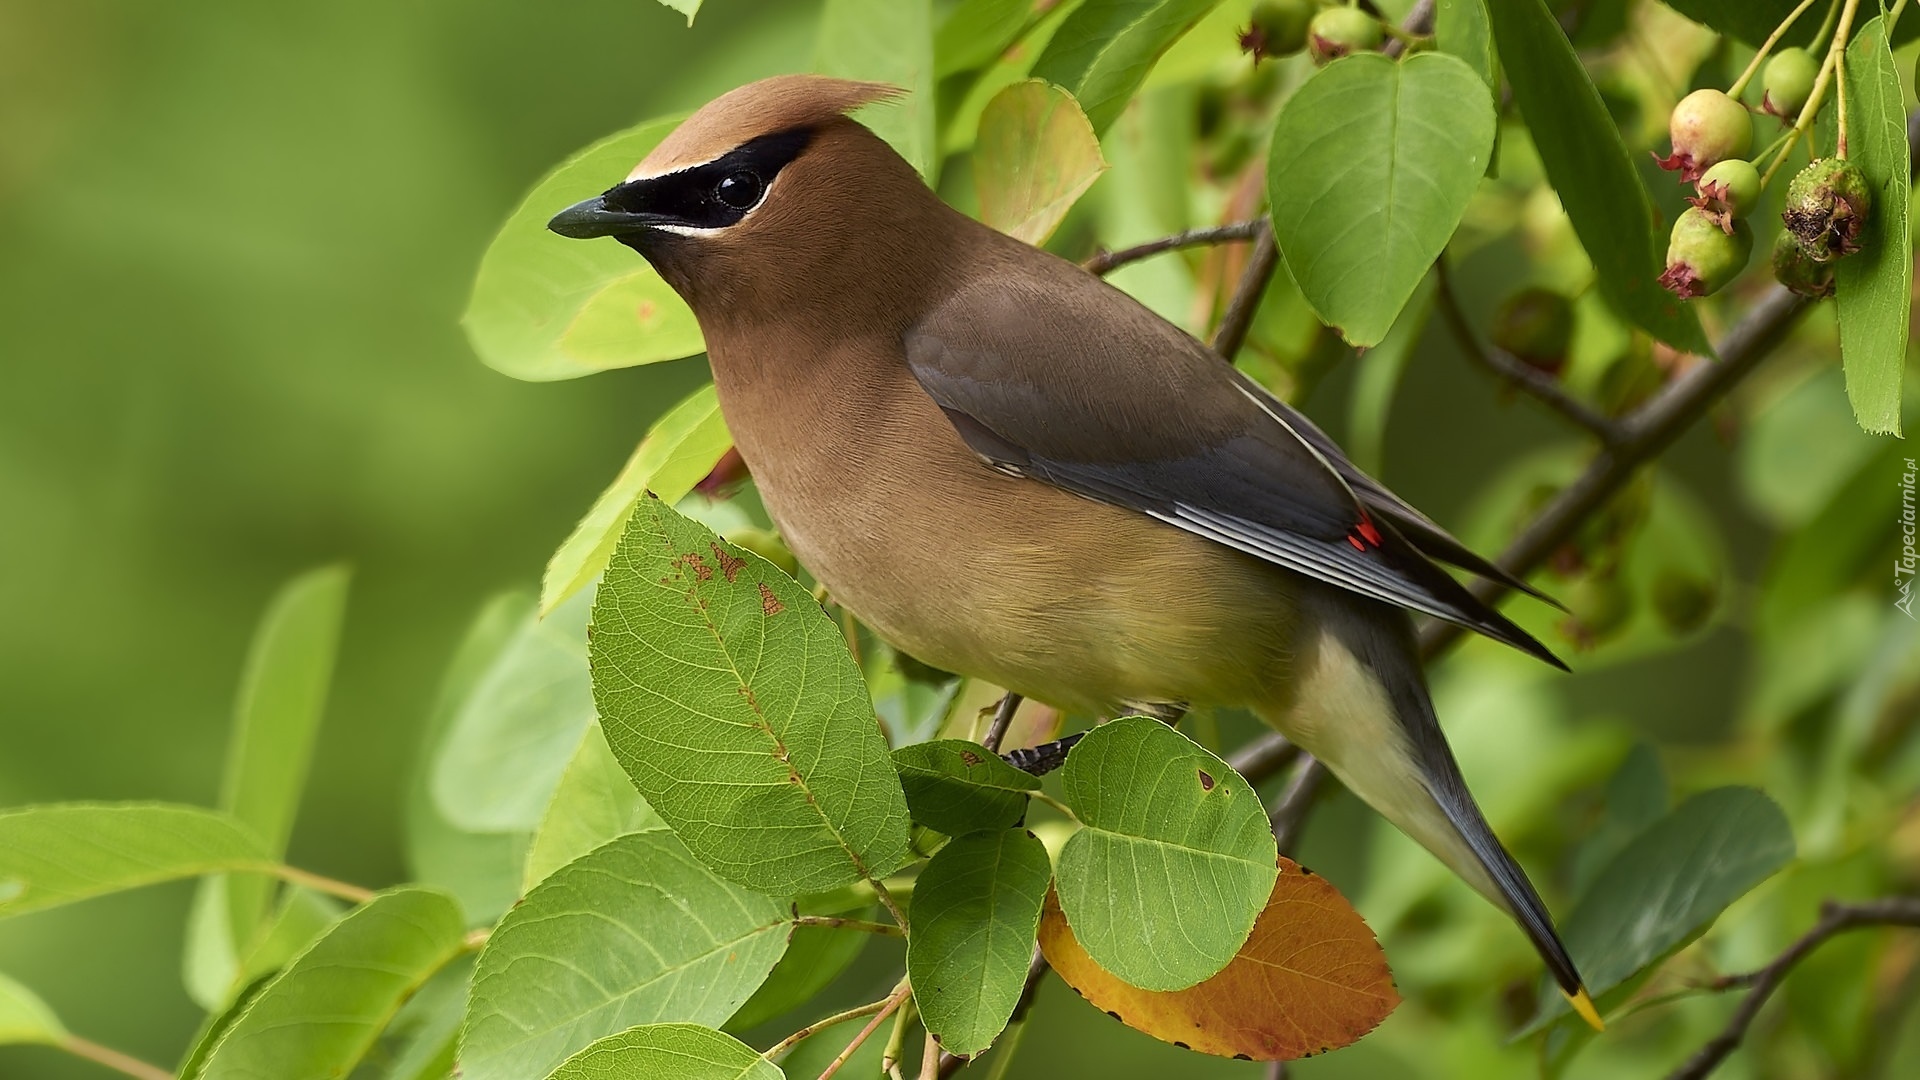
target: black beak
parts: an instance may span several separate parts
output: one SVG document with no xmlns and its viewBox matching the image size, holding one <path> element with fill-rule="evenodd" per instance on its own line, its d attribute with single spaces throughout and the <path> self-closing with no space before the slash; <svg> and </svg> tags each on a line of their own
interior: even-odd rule
<svg viewBox="0 0 1920 1080">
<path fill-rule="evenodd" d="M 587 239 L 611 236 L 619 237 L 639 233 L 664 220 L 660 215 L 620 210 L 611 205 L 604 194 L 583 201 L 567 208 L 554 216 L 548 223 L 549 230 L 568 238 Z"/>
</svg>

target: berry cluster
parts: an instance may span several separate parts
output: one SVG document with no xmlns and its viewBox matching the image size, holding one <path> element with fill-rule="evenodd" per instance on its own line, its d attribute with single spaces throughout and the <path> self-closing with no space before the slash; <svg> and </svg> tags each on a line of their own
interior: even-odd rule
<svg viewBox="0 0 1920 1080">
<path fill-rule="evenodd" d="M 1240 34 L 1241 48 L 1257 60 L 1307 51 L 1319 66 L 1353 53 L 1378 50 L 1387 36 L 1381 20 L 1355 6 L 1323 6 L 1322 0 L 1264 0 L 1253 9 L 1250 26 Z"/>
</svg>

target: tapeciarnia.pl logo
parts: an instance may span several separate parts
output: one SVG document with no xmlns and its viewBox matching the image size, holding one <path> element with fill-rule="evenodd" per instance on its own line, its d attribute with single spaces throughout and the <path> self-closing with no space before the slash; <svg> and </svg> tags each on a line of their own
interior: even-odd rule
<svg viewBox="0 0 1920 1080">
<path fill-rule="evenodd" d="M 1904 459 L 1904 469 L 1901 479 L 1901 498 L 1902 508 L 1900 522 L 1902 541 L 1901 554 L 1895 565 L 1896 607 L 1911 618 L 1916 618 L 1913 606 L 1914 600 L 1912 589 L 1917 568 L 1916 539 L 1916 520 L 1915 487 L 1917 469 L 1915 459 Z"/>
</svg>

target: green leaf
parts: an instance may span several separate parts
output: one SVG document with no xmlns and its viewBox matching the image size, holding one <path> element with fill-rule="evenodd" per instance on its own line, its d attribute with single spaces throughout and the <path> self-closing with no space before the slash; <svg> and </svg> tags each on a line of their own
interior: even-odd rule
<svg viewBox="0 0 1920 1080">
<path fill-rule="evenodd" d="M 1666 776 L 1657 751 L 1648 743 L 1637 743 L 1609 781 L 1605 794 L 1604 812 L 1598 824 L 1581 844 L 1575 858 L 1574 875 L 1577 891 L 1584 893 L 1602 869 L 1630 842 L 1669 811 L 1669 794 Z"/>
<path fill-rule="evenodd" d="M 289 582 L 272 600 L 254 636 L 242 678 L 224 774 L 220 807 L 263 840 L 272 858 L 283 856 L 300 802 L 335 663 L 348 594 L 349 572 L 342 566 L 313 570 Z M 203 879 L 196 894 L 183 959 L 184 981 L 193 1000 L 212 1012 L 224 1007 L 236 981 L 238 957 L 254 937 L 275 882 L 260 876 Z"/>
<path fill-rule="evenodd" d="M 259 840 L 230 816 L 196 807 L 157 803 L 72 803 L 33 806 L 0 812 L 0 918 L 140 886 L 220 871 L 259 869 L 274 863 Z"/>
<path fill-rule="evenodd" d="M 623 468 L 550 559 L 543 578 L 540 611 L 544 617 L 592 581 L 603 570 L 638 499 L 649 489 L 669 504 L 677 502 L 708 474 L 732 444 L 711 383 L 689 395 L 655 422 Z"/>
<path fill-rule="evenodd" d="M 1488 84 L 1490 91 L 1497 93 L 1500 87 L 1499 61 L 1495 48 L 1485 0 L 1438 0 L 1435 11 L 1435 44 L 1441 51 L 1461 59 Z"/>
<path fill-rule="evenodd" d="M 1024 987 L 1052 869 L 1046 849 L 1031 833 L 1019 829 L 957 838 L 938 851 L 916 881 L 906 964 L 924 1024 L 939 1037 L 942 1047 L 955 1054 L 974 1055 L 988 1048 L 1005 1028 Z"/>
<path fill-rule="evenodd" d="M 34 992 L 10 977 L 0 973 L 0 1045 L 35 1044 L 58 1044 L 66 1038 L 67 1032 L 55 1013 Z"/>
<path fill-rule="evenodd" d="M 1541 0 L 1510 0 L 1488 6 L 1502 63 L 1549 179 L 1593 265 L 1597 287 L 1614 310 L 1655 337 L 1685 351 L 1706 355 L 1713 353 L 1694 311 L 1657 283 L 1664 264 L 1665 238 L 1656 234 L 1656 214 L 1627 149 L 1602 100 L 1560 26 Z"/>
<path fill-rule="evenodd" d="M 1487 85 L 1462 61 L 1444 54 L 1424 53 L 1399 63 L 1372 53 L 1352 55 L 1317 72 L 1283 107 L 1274 131 L 1268 177 L 1274 234 L 1292 277 L 1317 314 L 1351 344 L 1366 348 L 1382 341 L 1414 291 L 1448 243 L 1489 163 L 1496 119 Z"/>
<path fill-rule="evenodd" d="M 907 92 L 903 99 L 872 106 L 859 118 L 931 182 L 938 171 L 932 1 L 928 0 L 826 0 L 820 19 L 814 70 L 829 76 L 890 84 Z"/>
<path fill-rule="evenodd" d="M 1118 118 L 1161 56 L 1218 4 L 1220 0 L 1085 0 L 1061 25 L 1034 66 L 1032 75 L 1067 89 L 1078 100 L 1097 133 L 1103 133 Z"/>
<path fill-rule="evenodd" d="M 430 789 L 439 812 L 454 826 L 473 832 L 525 832 L 537 827 L 594 711 L 587 661 L 586 626 L 591 596 L 581 593 L 543 620 L 527 614 L 455 711 L 433 765 Z"/>
<path fill-rule="evenodd" d="M 417 887 L 405 887 L 382 893 L 349 914 L 262 988 L 220 1037 L 197 1074 L 198 1080 L 253 1080 L 269 1076 L 282 1080 L 329 1080 L 347 1075 L 410 996 L 462 949 L 463 916 L 456 902 L 444 893 Z"/>
<path fill-rule="evenodd" d="M 472 957 L 466 954 L 446 965 L 413 995 L 392 1020 L 351 1080 L 450 1080 L 454 1078 L 460 1030 L 471 979 Z"/>
<path fill-rule="evenodd" d="M 943 79 L 950 75 L 982 67 L 999 57 L 1021 34 L 1028 25 L 1035 6 L 1034 0 L 961 0 L 948 14 L 937 30 L 934 41 L 936 78 Z"/>
<path fill-rule="evenodd" d="M 1902 372 L 1907 354 L 1912 282 L 1911 167 L 1903 91 L 1881 16 L 1869 21 L 1848 48 L 1845 68 L 1849 156 L 1865 176 L 1873 195 L 1872 213 L 1863 231 L 1861 251 L 1839 261 L 1835 269 L 1837 317 L 1848 398 L 1858 424 L 1869 433 L 1901 435 Z"/>
<path fill-rule="evenodd" d="M 784 1080 L 783 1071 L 737 1039 L 708 1027 L 687 1023 L 665 1023 L 640 1026 L 599 1040 L 565 1061 L 547 1080 Z"/>
<path fill-rule="evenodd" d="M 724 1025 L 728 1031 L 743 1032 L 811 1002 L 859 957 L 876 935 L 860 930 L 832 927 L 796 925 L 789 939 L 787 949 L 765 981 Z M 796 905 L 802 914 L 872 919 L 878 915 L 878 908 L 865 896 L 850 898 L 839 892 L 800 899 Z"/>
<path fill-rule="evenodd" d="M 642 799 L 610 749 L 598 723 L 589 724 L 571 761 L 567 766 L 529 850 L 522 889 L 526 892 L 557 870 L 619 836 L 667 827 Z"/>
<path fill-rule="evenodd" d="M 649 121 L 592 144 L 544 177 L 503 225 L 483 257 L 462 322 L 474 350 L 489 367 L 516 378 L 538 381 L 572 378 L 603 370 L 681 358 L 702 352 L 703 341 L 692 312 L 642 257 L 618 243 L 580 243 L 548 233 L 545 223 L 560 210 L 620 182 L 679 122 L 679 117 Z"/>
<path fill-rule="evenodd" d="M 893 871 L 908 859 L 908 814 L 865 684 L 836 624 L 806 590 L 757 555 L 722 541 L 710 531 L 649 496 L 637 508 L 598 590 L 591 647 L 595 697 L 609 744 L 643 796 L 703 863 L 728 879 L 782 896 L 819 892 Z"/>
<path fill-rule="evenodd" d="M 335 899 L 302 886 L 284 890 L 282 901 L 272 918 L 260 926 L 250 941 L 243 943 L 245 949 L 235 971 L 235 987 L 221 994 L 220 1003 L 223 1008 L 238 989 L 281 969 L 327 931 L 345 912 L 344 904 Z"/>
<path fill-rule="evenodd" d="M 458 899 L 467 915 L 478 923 L 492 923 L 519 895 L 530 832 L 484 833 L 461 830 L 441 814 L 430 791 L 433 767 L 441 755 L 452 719 L 520 627 L 534 618 L 533 599 L 513 592 L 491 598 L 478 613 L 448 665 L 425 726 L 423 759 L 409 782 L 405 813 L 405 838 L 409 866 L 416 880 L 447 890 Z"/>
<path fill-rule="evenodd" d="M 1795 842 L 1784 814 L 1770 798 L 1754 789 L 1727 786 L 1693 796 L 1644 831 L 1610 860 L 1561 926 L 1562 937 L 1591 994 L 1597 999 L 1699 936 L 1724 909 L 1793 859 Z M 1538 1014 L 1521 1034 L 1533 1032 L 1570 1011 L 1560 994 L 1548 993 Z"/>
<path fill-rule="evenodd" d="M 1266 812 L 1253 790 L 1226 763 L 1160 721 L 1127 716 L 1092 730 L 1071 752 L 1061 775 L 1061 795 L 1086 827 L 1069 838 L 1059 857 L 1057 887 L 1063 911 L 1078 941 L 1102 968 L 1141 989 L 1171 991 L 1194 985 L 1221 970 L 1245 942 L 1271 894 L 1277 872 L 1277 853 Z"/>
<path fill-rule="evenodd" d="M 1044 244 L 1078 199 L 1107 168 L 1096 134 L 1070 93 L 1040 80 L 1025 80 L 1007 87 L 992 99 L 984 110 L 974 151 L 974 176 L 984 223 L 1031 244 Z"/>
<path fill-rule="evenodd" d="M 476 968 L 461 1052 L 462 1080 L 518 1080 L 541 1076 L 594 1040 L 638 1024 L 675 1021 L 713 1025 L 723 1022 L 762 982 L 786 948 L 791 919 L 783 902 L 725 883 L 699 864 L 672 834 L 656 831 L 624 836 L 557 871 L 507 914 L 489 939 Z"/>
<path fill-rule="evenodd" d="M 702 0 L 658 0 L 665 6 L 675 11 L 685 15 L 689 28 L 693 25 L 696 16 L 702 4 Z"/>
<path fill-rule="evenodd" d="M 1023 820 L 1028 806 L 1027 792 L 1040 790 L 1040 779 L 1010 765 L 985 747 L 965 740 L 952 739 L 910 745 L 894 751 L 893 756 L 914 822 L 953 836 L 979 831 L 997 831 L 1013 828 Z"/>
</svg>

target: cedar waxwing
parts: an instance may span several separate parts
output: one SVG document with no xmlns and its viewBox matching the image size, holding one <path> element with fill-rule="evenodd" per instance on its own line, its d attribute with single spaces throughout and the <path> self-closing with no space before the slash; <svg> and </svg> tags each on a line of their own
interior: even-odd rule
<svg viewBox="0 0 1920 1080">
<path fill-rule="evenodd" d="M 613 237 L 642 254 L 690 305 L 704 334 L 723 415 L 771 516 L 802 563 L 860 620 L 906 654 L 1075 712 L 1172 714 L 1186 704 L 1248 708 L 1324 763 L 1343 783 L 1515 918 L 1582 1016 L 1599 1021 L 1538 894 L 1490 829 L 1466 787 L 1430 704 L 1409 611 L 1449 620 L 1563 667 L 1541 643 L 1467 591 L 1433 560 L 1518 585 L 1353 465 L 1320 429 L 1184 332 L 1081 267 L 986 227 L 945 205 L 893 149 L 846 113 L 897 94 L 892 87 L 796 75 L 766 79 L 723 95 L 684 121 L 620 184 L 555 216 L 549 228 L 567 238 Z"/>
</svg>

